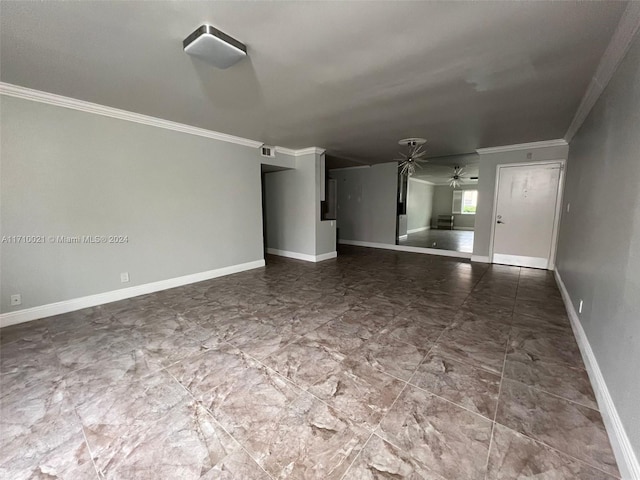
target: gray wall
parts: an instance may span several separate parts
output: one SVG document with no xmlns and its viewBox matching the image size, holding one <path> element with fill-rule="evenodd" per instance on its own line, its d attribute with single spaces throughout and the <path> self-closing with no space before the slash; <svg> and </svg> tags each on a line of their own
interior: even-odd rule
<svg viewBox="0 0 640 480">
<path fill-rule="evenodd" d="M 567 159 L 569 146 L 557 146 L 553 147 L 544 147 L 531 149 L 480 155 L 480 162 L 478 186 L 478 204 L 475 222 L 475 229 L 473 255 L 488 256 L 490 247 L 493 207 L 495 192 L 496 170 L 498 164 L 521 163 L 549 160 L 562 160 Z M 527 158 L 527 154 L 531 154 L 531 158 Z"/>
<path fill-rule="evenodd" d="M 636 454 L 640 459 L 640 374 L 638 368 L 640 364 L 640 36 L 636 38 L 626 57 L 610 83 L 571 143 L 565 184 L 564 207 L 560 230 L 557 258 L 557 267 L 576 309 L 580 299 L 584 299 L 583 312 L 579 316 L 611 395 Z M 566 212 L 566 204 L 570 202 L 570 213 Z"/>
<path fill-rule="evenodd" d="M 266 173 L 264 186 L 265 190 L 265 216 L 267 235 L 266 247 L 275 249 L 311 255 L 315 255 L 315 250 L 314 191 L 313 186 L 315 171 L 315 156 L 296 157 L 296 169 Z"/>
<path fill-rule="evenodd" d="M 434 190 L 434 186 L 426 183 L 409 178 L 408 184 L 407 201 L 407 230 L 420 229 L 418 228 L 430 227 L 432 214 Z"/>
<path fill-rule="evenodd" d="M 127 235 L 128 244 L 3 244 L 1 254 L 2 312 L 17 310 L 262 259 L 262 242 L 259 153 L 256 149 L 49 105 L 1 96 L 1 235 Z M 14 293 L 22 293 L 22 307 L 9 307 L 9 296 Z M 130 283 L 120 284 L 120 272 L 130 273 Z"/>
<path fill-rule="evenodd" d="M 318 154 L 309 154 L 295 158 L 296 169 L 265 173 L 265 214 L 267 230 L 267 247 L 279 250 L 310 255 L 318 255 L 335 251 L 335 222 L 321 221 L 320 211 L 321 207 L 320 201 L 321 195 L 322 156 Z"/>
<path fill-rule="evenodd" d="M 340 230 L 340 239 L 389 244 L 396 244 L 397 190 L 397 162 L 390 162 L 363 168 L 344 169 L 332 170 L 332 176 L 338 180 L 338 226 Z"/>
<path fill-rule="evenodd" d="M 453 187 L 446 185 L 438 185 L 434 187 L 433 214 L 431 221 L 432 223 L 432 228 L 436 228 L 438 215 L 452 215 L 453 199 Z M 466 214 L 454 214 L 454 228 L 474 229 L 475 219 L 476 215 Z M 461 185 L 458 189 L 464 190 L 468 189 L 473 191 L 479 187 L 475 184 L 473 185 Z"/>
</svg>

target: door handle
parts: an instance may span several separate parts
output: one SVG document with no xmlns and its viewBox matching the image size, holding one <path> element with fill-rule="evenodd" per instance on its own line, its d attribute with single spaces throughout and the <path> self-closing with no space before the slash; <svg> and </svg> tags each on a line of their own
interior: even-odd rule
<svg viewBox="0 0 640 480">
<path fill-rule="evenodd" d="M 503 224 L 506 223 L 501 220 L 497 220 L 497 223 L 499 224 Z"/>
</svg>

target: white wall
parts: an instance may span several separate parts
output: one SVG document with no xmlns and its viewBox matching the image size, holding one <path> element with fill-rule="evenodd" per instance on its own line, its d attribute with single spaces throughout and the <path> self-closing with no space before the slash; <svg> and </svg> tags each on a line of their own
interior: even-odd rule
<svg viewBox="0 0 640 480">
<path fill-rule="evenodd" d="M 473 254 L 479 256 L 489 256 L 494 198 L 495 194 L 496 169 L 498 164 L 523 163 L 547 160 L 554 160 L 567 159 L 569 146 L 552 146 L 550 147 L 542 147 L 513 151 L 488 154 L 480 154 L 480 162 L 478 186 L 478 204 L 475 219 L 475 229 Z M 530 154 L 531 158 L 526 157 Z"/>
<path fill-rule="evenodd" d="M 408 182 L 407 201 L 407 231 L 427 229 L 431 224 L 434 190 L 434 186 L 423 181 L 416 180 L 410 177 Z"/>
<path fill-rule="evenodd" d="M 640 296 L 640 39 L 638 35 L 618 70 L 571 143 L 566 175 L 563 213 L 560 228 L 556 265 L 577 312 L 580 299 L 585 301 L 579 319 L 585 332 L 636 457 L 640 459 Z M 570 203 L 570 212 L 566 212 L 566 205 Z"/>
<path fill-rule="evenodd" d="M 260 183 L 260 158 L 257 149 L 31 101 L 1 96 L 1 233 L 6 236 L 21 235 L 65 236 L 92 235 L 125 235 L 129 240 L 122 244 L 54 244 L 47 240 L 44 244 L 3 244 L 0 257 L 2 292 L 0 311 L 9 312 L 263 259 L 262 241 Z M 22 294 L 22 306 L 10 307 L 8 297 L 16 292 Z M 120 283 L 120 272 L 130 272 L 130 283 Z"/>
<path fill-rule="evenodd" d="M 332 176 L 337 179 L 338 201 L 338 215 L 337 220 L 340 231 L 340 239 L 389 244 L 396 244 L 397 190 L 397 162 L 390 162 L 361 168 L 343 169 L 332 170 Z"/>
<path fill-rule="evenodd" d="M 265 173 L 265 215 L 267 230 L 267 248 L 283 252 L 314 256 L 335 252 L 335 222 L 321 220 L 321 203 L 323 167 L 323 154 L 311 153 L 311 154 L 295 157 L 295 169 Z"/>
</svg>

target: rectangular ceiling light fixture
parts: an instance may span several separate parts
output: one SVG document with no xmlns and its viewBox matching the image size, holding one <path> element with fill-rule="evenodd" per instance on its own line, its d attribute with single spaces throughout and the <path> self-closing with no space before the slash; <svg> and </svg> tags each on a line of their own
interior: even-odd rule
<svg viewBox="0 0 640 480">
<path fill-rule="evenodd" d="M 225 69 L 233 65 L 246 56 L 246 46 L 237 40 L 209 25 L 202 25 L 186 38 L 183 42 L 183 47 L 185 52 L 214 66 L 221 69 Z"/>
</svg>

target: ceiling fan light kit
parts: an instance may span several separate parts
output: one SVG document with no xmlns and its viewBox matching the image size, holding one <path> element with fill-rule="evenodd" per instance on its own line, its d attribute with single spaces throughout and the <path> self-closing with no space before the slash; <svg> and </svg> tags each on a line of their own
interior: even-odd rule
<svg viewBox="0 0 640 480">
<path fill-rule="evenodd" d="M 204 25 L 201 26 L 189 35 L 183 42 L 183 48 L 186 53 L 206 62 L 220 69 L 225 69 L 233 65 L 245 57 L 247 54 L 245 45 L 239 41 L 210 25 Z"/>
<path fill-rule="evenodd" d="M 455 166 L 454 169 L 452 176 L 450 178 L 449 184 L 451 187 L 456 188 L 460 187 L 462 179 L 467 175 L 465 171 L 464 172 L 464 167 Z"/>
</svg>

